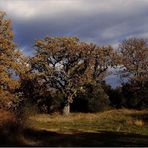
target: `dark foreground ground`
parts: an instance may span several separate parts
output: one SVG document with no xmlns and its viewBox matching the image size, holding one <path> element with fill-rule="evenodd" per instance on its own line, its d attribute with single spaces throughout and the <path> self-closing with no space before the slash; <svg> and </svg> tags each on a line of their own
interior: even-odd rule
<svg viewBox="0 0 148 148">
<path fill-rule="evenodd" d="M 61 134 L 54 132 L 48 132 L 43 130 L 41 131 L 26 130 L 25 133 L 26 137 L 29 137 L 35 141 L 35 140 L 39 141 L 37 145 L 42 146 L 59 146 L 57 147 L 66 146 L 86 146 L 84 147 L 89 146 L 89 147 L 96 146 L 148 146 L 148 136 L 144 136 L 133 134 L 129 134 L 117 132 L 110 132 L 104 131 L 97 133 L 82 132 L 78 133 L 68 134 Z"/>
<path fill-rule="evenodd" d="M 36 130 L 28 129 L 24 131 L 24 138 L 25 138 L 24 143 L 21 143 L 21 141 L 13 141 L 13 137 L 8 140 L 10 141 L 8 141 L 2 137 L 1 136 L 1 140 L 0 145 L 3 146 L 50 146 L 65 147 L 69 146 L 69 147 L 73 146 L 74 147 L 85 147 L 90 146 L 88 147 L 99 146 L 121 146 L 119 147 L 126 146 L 143 146 L 147 147 L 148 145 L 148 136 L 146 136 L 135 134 L 130 134 L 118 132 L 114 132 L 102 131 L 97 133 L 87 132 L 78 132 L 70 134 L 62 134 L 55 132 L 51 132 L 43 130 Z M 26 139 L 27 142 L 25 142 Z"/>
</svg>

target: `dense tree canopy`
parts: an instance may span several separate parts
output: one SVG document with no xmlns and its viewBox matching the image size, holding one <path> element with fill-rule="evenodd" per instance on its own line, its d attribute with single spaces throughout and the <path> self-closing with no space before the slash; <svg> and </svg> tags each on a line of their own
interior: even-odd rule
<svg viewBox="0 0 148 148">
<path fill-rule="evenodd" d="M 21 73 L 23 73 L 23 69 L 24 65 L 23 61 L 24 57 L 16 47 L 16 45 L 13 40 L 13 33 L 12 28 L 11 21 L 7 19 L 5 13 L 1 12 L 0 13 L 0 108 L 2 107 L 6 107 L 7 103 L 11 101 L 15 98 L 14 94 L 14 90 L 19 87 L 19 78 L 18 78 Z"/>
<path fill-rule="evenodd" d="M 82 91 L 83 89 L 83 85 L 87 82 L 93 82 L 93 81 L 97 82 L 104 79 L 107 71 L 109 67 L 113 66 L 113 62 L 112 58 L 116 56 L 115 55 L 111 46 L 101 47 L 97 47 L 96 45 L 92 44 L 88 44 L 84 42 L 80 42 L 78 38 L 74 37 L 47 37 L 42 40 L 38 40 L 35 45 L 36 50 L 36 54 L 35 56 L 31 61 L 32 71 L 38 75 L 40 77 L 42 77 L 42 81 L 46 82 L 44 84 L 49 87 L 49 86 L 54 88 L 60 90 L 63 95 L 64 93 L 65 99 L 65 104 L 68 105 L 73 102 L 73 99 L 75 95 L 76 97 L 78 91 Z"/>
</svg>

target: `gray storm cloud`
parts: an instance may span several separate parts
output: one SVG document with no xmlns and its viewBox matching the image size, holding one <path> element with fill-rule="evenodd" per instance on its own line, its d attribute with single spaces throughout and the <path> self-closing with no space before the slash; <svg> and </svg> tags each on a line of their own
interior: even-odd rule
<svg viewBox="0 0 148 148">
<path fill-rule="evenodd" d="M 80 37 L 83 40 L 97 43 L 98 44 L 116 44 L 125 38 L 132 36 L 142 36 L 147 37 L 148 31 L 148 0 L 130 0 L 128 1 L 122 0 L 62 0 L 54 1 L 56 0 L 2 0 L 0 2 L 0 9 L 6 11 L 8 17 L 12 19 L 13 23 L 13 27 L 15 32 L 15 40 L 18 44 L 26 53 L 30 54 L 32 51 L 32 46 L 35 40 L 43 37 L 47 35 L 61 36 L 66 35 L 72 35 Z"/>
</svg>

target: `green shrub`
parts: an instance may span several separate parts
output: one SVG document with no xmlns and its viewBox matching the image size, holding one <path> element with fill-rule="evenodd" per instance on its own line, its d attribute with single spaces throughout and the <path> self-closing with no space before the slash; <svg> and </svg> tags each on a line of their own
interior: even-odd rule
<svg viewBox="0 0 148 148">
<path fill-rule="evenodd" d="M 105 93 L 100 84 L 87 84 L 83 87 L 85 91 L 85 92 L 82 93 L 77 96 L 77 99 L 76 97 L 73 103 L 72 106 L 73 111 L 86 112 L 97 112 L 106 110 L 109 106 L 109 104 L 108 95 Z"/>
</svg>

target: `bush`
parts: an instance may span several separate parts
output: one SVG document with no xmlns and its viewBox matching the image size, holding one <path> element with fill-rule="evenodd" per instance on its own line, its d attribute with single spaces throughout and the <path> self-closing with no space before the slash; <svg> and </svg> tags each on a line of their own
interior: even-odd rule
<svg viewBox="0 0 148 148">
<path fill-rule="evenodd" d="M 55 89 L 54 89 L 50 87 L 44 87 L 46 86 L 42 80 L 39 76 L 37 76 L 33 79 L 25 79 L 21 81 L 21 84 L 20 91 L 23 92 L 23 98 L 26 98 L 27 105 L 25 105 L 25 110 L 29 110 L 27 112 L 31 109 L 34 109 L 35 112 L 43 113 L 47 113 L 58 112 L 61 110 L 62 103 L 63 101 L 63 97 L 61 93 Z"/>
<path fill-rule="evenodd" d="M 76 99 L 75 97 L 73 104 L 72 105 L 72 109 L 73 111 L 86 112 L 97 112 L 106 110 L 109 106 L 109 103 L 108 96 L 104 91 L 101 86 L 102 85 L 97 84 L 93 85 L 95 84 L 87 84 L 83 87 L 85 91 L 85 92 L 78 95 Z"/>
<path fill-rule="evenodd" d="M 105 91 L 109 97 L 110 102 L 113 107 L 120 108 L 124 107 L 125 108 L 134 109 L 138 109 L 147 108 L 148 106 L 148 100 L 147 102 L 148 94 L 148 85 L 146 85 L 147 83 L 144 84 L 143 87 L 139 87 L 141 86 L 137 83 L 130 81 L 132 82 L 124 83 L 123 82 L 122 87 L 118 87 L 114 89 L 110 86 L 105 84 L 104 82 L 103 87 Z"/>
<path fill-rule="evenodd" d="M 122 99 L 122 104 L 127 108 L 142 109 L 143 109 L 148 107 L 148 100 L 147 102 L 148 98 L 147 100 L 148 96 L 148 82 L 143 83 L 142 86 L 137 82 L 132 82 L 131 80 L 131 82 L 124 84 L 123 83 L 122 89 L 122 93 L 124 97 L 123 101 Z"/>
<path fill-rule="evenodd" d="M 110 104 L 111 106 L 117 108 L 121 108 L 123 104 L 123 102 L 121 102 L 125 99 L 123 99 L 122 88 L 120 87 L 114 88 L 116 89 L 111 88 L 111 86 L 109 85 L 104 84 L 103 86 L 104 90 L 107 94 L 109 96 Z"/>
<path fill-rule="evenodd" d="M 57 92 L 53 94 L 48 97 L 45 97 L 38 99 L 38 103 L 36 104 L 38 104 L 38 108 L 40 113 L 50 113 L 57 112 L 61 112 L 62 108 L 62 105 L 64 101 L 63 96 L 60 92 L 57 91 Z"/>
</svg>

